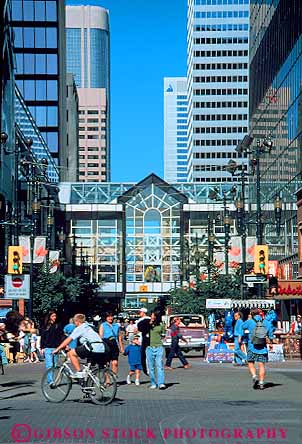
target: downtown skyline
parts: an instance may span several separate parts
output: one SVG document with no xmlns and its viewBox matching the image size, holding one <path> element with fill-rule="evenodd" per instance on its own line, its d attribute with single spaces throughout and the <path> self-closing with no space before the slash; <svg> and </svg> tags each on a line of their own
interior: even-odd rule
<svg viewBox="0 0 302 444">
<path fill-rule="evenodd" d="M 149 4 L 143 4 L 139 1 L 134 1 L 126 5 L 122 0 L 86 1 L 75 1 L 67 0 L 66 5 L 96 5 L 109 9 L 110 29 L 111 89 L 111 178 L 112 182 L 135 182 L 153 172 L 163 178 L 164 162 L 164 105 L 163 101 L 164 77 L 186 76 L 186 34 L 187 0 L 168 0 L 163 3 L 157 0 Z"/>
</svg>

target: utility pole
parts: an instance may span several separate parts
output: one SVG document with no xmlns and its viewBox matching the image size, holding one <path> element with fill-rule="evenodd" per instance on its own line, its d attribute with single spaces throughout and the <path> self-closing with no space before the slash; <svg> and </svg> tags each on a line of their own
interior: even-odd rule
<svg viewBox="0 0 302 444">
<path fill-rule="evenodd" d="M 208 229 L 207 227 L 208 235 L 208 262 L 207 267 L 208 277 L 208 281 L 212 280 L 211 279 L 211 273 L 213 261 L 214 246 L 215 238 L 213 231 L 213 221 L 211 217 L 208 217 Z"/>
<path fill-rule="evenodd" d="M 229 273 L 229 249 L 230 231 L 231 219 L 228 208 L 227 207 L 227 201 L 226 192 L 224 192 L 223 195 L 224 216 L 224 230 L 225 234 L 224 243 L 225 263 L 225 272 L 227 276 Z"/>
<path fill-rule="evenodd" d="M 261 186 L 260 167 L 260 163 L 261 143 L 259 139 L 257 142 L 255 154 L 256 154 L 255 158 L 256 162 L 256 232 L 257 244 L 262 244 L 263 242 L 262 219 L 261 200 Z"/>
</svg>

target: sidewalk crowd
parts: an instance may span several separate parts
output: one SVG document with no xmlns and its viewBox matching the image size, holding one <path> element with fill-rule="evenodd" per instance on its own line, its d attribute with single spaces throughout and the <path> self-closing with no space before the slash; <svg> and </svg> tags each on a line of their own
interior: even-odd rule
<svg viewBox="0 0 302 444">
<path fill-rule="evenodd" d="M 131 320 L 128 324 L 116 320 L 111 312 L 106 312 L 103 323 L 100 316 L 95 316 L 92 323 L 88 324 L 84 314 L 77 314 L 64 327 L 60 324 L 56 311 L 50 311 L 45 318 L 44 322 L 38 330 L 34 321 L 22 317 L 18 312 L 11 312 L 5 322 L 0 324 L 0 365 L 5 365 L 22 361 L 36 363 L 44 360 L 46 369 L 52 367 L 57 361 L 57 352 L 63 348 L 68 350 L 68 354 L 75 369 L 75 374 L 78 379 L 82 377 L 79 358 L 86 358 L 95 353 L 102 356 L 102 365 L 108 364 L 117 376 L 119 367 L 118 362 L 121 353 L 128 357 L 129 371 L 125 381 L 130 385 L 134 376 L 135 385 L 140 386 L 141 371 L 150 377 L 150 389 L 165 390 L 165 370 L 173 370 L 172 363 L 175 356 L 179 359 L 184 369 L 189 369 L 191 366 L 184 356 L 179 345 L 179 341 L 187 342 L 180 332 L 181 319 L 176 314 L 170 326 L 171 345 L 164 364 L 164 352 L 163 341 L 167 328 L 161 319 L 161 312 L 155 309 L 147 316 L 147 309 L 143 307 L 139 310 L 139 319 L 135 322 Z M 274 334 L 273 319 L 268 316 L 264 319 L 260 309 L 252 309 L 247 320 L 243 322 L 241 312 L 236 312 L 234 316 L 234 365 L 247 365 L 251 376 L 253 388 L 264 389 L 265 364 L 268 360 L 268 351 L 272 345 Z M 298 327 L 301 323 L 301 318 L 296 320 Z M 258 363 L 258 377 L 255 363 Z M 297 328 L 295 324 L 292 329 Z"/>
</svg>

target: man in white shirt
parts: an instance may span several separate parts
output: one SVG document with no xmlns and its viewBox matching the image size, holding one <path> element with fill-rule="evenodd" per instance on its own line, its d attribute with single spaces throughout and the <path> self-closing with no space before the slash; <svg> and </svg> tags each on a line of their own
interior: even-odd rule
<svg viewBox="0 0 302 444">
<path fill-rule="evenodd" d="M 136 321 L 136 325 L 137 331 L 136 329 L 135 333 L 140 333 L 141 337 L 141 341 L 142 361 L 142 365 L 144 373 L 147 375 L 148 373 L 146 358 L 146 349 L 150 344 L 150 318 L 147 314 L 147 308 L 143 307 L 139 309 L 139 314 L 140 318 Z"/>
<path fill-rule="evenodd" d="M 73 319 L 73 321 L 76 327 L 73 331 L 70 336 L 65 339 L 53 352 L 54 355 L 66 347 L 72 340 L 79 339 L 81 345 L 80 345 L 74 349 L 70 349 L 67 354 L 76 371 L 73 377 L 79 378 L 83 377 L 79 360 L 79 358 L 83 359 L 88 358 L 92 359 L 97 362 L 104 363 L 105 353 L 105 346 L 101 338 L 87 322 L 84 314 L 76 314 Z"/>
</svg>

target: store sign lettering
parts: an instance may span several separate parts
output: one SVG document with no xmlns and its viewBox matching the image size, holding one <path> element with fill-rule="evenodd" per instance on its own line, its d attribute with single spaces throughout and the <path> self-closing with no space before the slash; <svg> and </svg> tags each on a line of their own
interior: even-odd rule
<svg viewBox="0 0 302 444">
<path fill-rule="evenodd" d="M 294 288 L 289 285 L 286 288 L 278 287 L 278 292 L 280 296 L 280 294 L 291 295 L 302 295 L 302 286 L 300 285 Z"/>
</svg>

